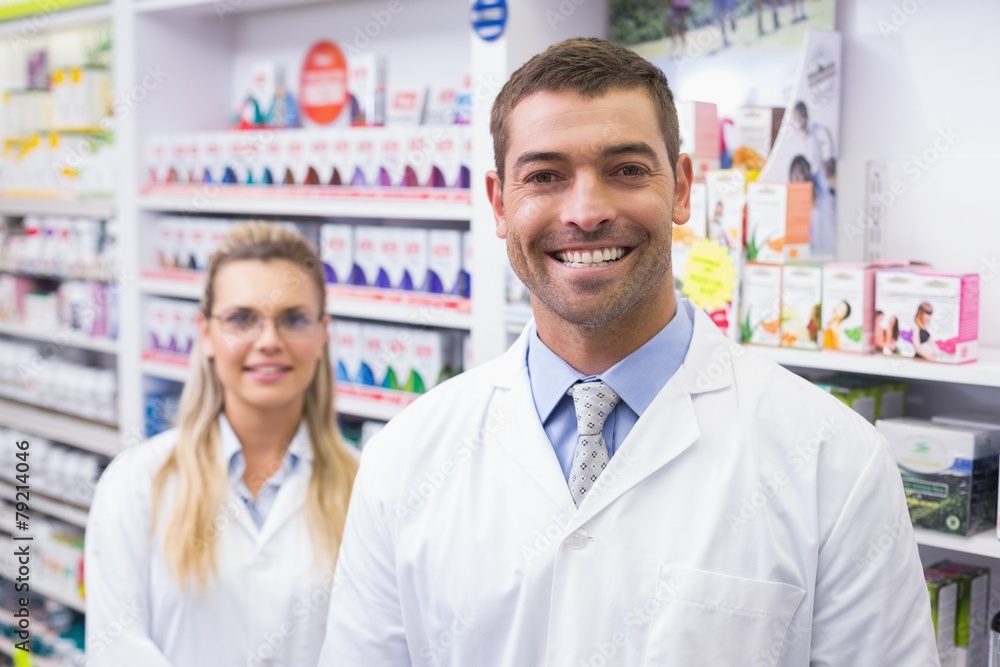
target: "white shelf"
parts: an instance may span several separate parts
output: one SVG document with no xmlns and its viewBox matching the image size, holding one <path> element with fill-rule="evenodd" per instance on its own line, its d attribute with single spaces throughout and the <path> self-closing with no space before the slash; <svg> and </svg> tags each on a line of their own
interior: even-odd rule
<svg viewBox="0 0 1000 667">
<path fill-rule="evenodd" d="M 202 297 L 204 288 L 204 273 L 196 271 L 158 269 L 154 270 L 149 269 L 141 271 L 140 288 L 143 293 L 160 296 L 198 300 Z"/>
<path fill-rule="evenodd" d="M 52 12 L 47 14 L 43 13 L 30 16 L 0 21 L 0 36 L 6 41 L 8 34 L 24 34 L 27 29 L 27 34 L 33 34 L 39 31 L 50 31 L 81 26 L 91 23 L 109 21 L 111 17 L 111 10 L 110 1 L 105 3 L 86 6 Z M 44 6 L 59 6 L 58 2 L 40 3 Z"/>
<path fill-rule="evenodd" d="M 760 346 L 746 346 L 784 366 L 788 366 L 909 379 L 991 387 L 1000 387 L 1000 349 L 980 347 L 978 361 L 957 365 L 944 364 L 880 355 L 855 355 L 839 352 L 801 350 Z"/>
<path fill-rule="evenodd" d="M 968 554 L 977 555 L 1000 559 L 1000 542 L 997 538 L 995 529 L 990 529 L 972 536 L 964 537 L 915 527 L 914 530 L 918 544 Z"/>
<path fill-rule="evenodd" d="M 64 345 L 69 347 L 113 354 L 118 351 L 118 342 L 113 339 L 88 336 L 73 330 L 49 331 L 42 331 L 24 324 L 9 322 L 0 322 L 0 333 L 33 340 L 49 342 L 60 346 Z"/>
<path fill-rule="evenodd" d="M 142 373 L 148 376 L 184 383 L 188 380 L 189 366 L 187 357 L 180 355 L 174 355 L 149 351 L 142 351 Z"/>
<path fill-rule="evenodd" d="M 62 592 L 48 584 L 42 579 L 36 579 L 32 578 L 31 587 L 32 591 L 72 609 L 84 613 L 86 612 L 85 602 L 76 596 L 71 596 Z"/>
<path fill-rule="evenodd" d="M 55 518 L 75 526 L 86 528 L 88 513 L 87 509 L 44 495 L 33 485 L 29 485 L 31 489 L 28 504 L 31 511 L 29 515 L 33 519 L 36 512 Z M 16 503 L 16 495 L 15 484 L 6 480 L 0 480 L 0 498 Z"/>
<path fill-rule="evenodd" d="M 120 443 L 118 429 L 112 426 L 95 422 L 39 407 L 10 400 L 5 398 L 0 398 L 0 424 L 30 434 L 50 439 L 106 456 L 113 456 L 119 451 Z"/>
<path fill-rule="evenodd" d="M 155 211 L 181 212 L 195 209 L 199 212 L 255 216 L 263 215 L 425 220 L 468 221 L 472 213 L 470 191 L 465 189 L 411 188 L 400 189 L 347 187 L 343 186 L 320 187 L 165 185 L 148 188 L 139 201 L 140 208 Z"/>
<path fill-rule="evenodd" d="M 34 215 L 68 216 L 107 219 L 114 217 L 114 203 L 112 199 L 95 198 L 91 199 L 56 199 L 39 197 L 35 198 L 8 198 L 0 195 L 0 216 L 20 217 Z M 0 23 L 0 36 L 2 36 L 7 23 Z M 102 8 L 106 14 L 108 7 L 99 7 L 90 8 L 91 12 Z M 21 21 L 12 21 L 17 25 Z M 58 15 L 53 15 L 53 19 Z"/>
<path fill-rule="evenodd" d="M 415 394 L 373 387 L 341 383 L 337 383 L 335 406 L 337 413 L 382 421 L 388 421 L 397 415 L 400 411 L 420 396 Z"/>
<path fill-rule="evenodd" d="M 328 285 L 327 290 L 327 311 L 335 316 L 401 323 L 416 326 L 426 326 L 470 330 L 472 325 L 471 301 L 466 298 L 397 290 L 389 290 L 342 285 Z"/>
<path fill-rule="evenodd" d="M 290 8 L 315 4 L 326 3 L 338 0 L 242 0 L 229 2 L 224 4 L 218 0 L 135 0 L 132 5 L 136 13 L 170 12 L 183 18 L 200 18 L 209 17 L 217 19 L 223 19 L 230 13 L 254 12 Z"/>
</svg>

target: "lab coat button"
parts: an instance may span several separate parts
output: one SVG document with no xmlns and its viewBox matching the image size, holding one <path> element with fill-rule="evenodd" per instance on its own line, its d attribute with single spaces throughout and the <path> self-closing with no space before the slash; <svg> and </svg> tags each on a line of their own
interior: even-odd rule
<svg viewBox="0 0 1000 667">
<path fill-rule="evenodd" d="M 588 533 L 584 530 L 580 529 L 570 534 L 565 540 L 565 544 L 571 548 L 576 549 L 580 549 L 584 547 L 588 540 Z"/>
</svg>

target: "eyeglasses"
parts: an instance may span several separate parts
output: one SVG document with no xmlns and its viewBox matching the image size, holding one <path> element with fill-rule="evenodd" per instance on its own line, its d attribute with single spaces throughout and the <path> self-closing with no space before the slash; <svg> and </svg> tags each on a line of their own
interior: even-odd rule
<svg viewBox="0 0 1000 667">
<path fill-rule="evenodd" d="M 265 321 L 272 320 L 278 333 L 288 338 L 304 338 L 314 335 L 319 331 L 323 316 L 314 313 L 295 309 L 285 311 L 275 316 L 266 316 L 256 311 L 244 309 L 239 309 L 221 314 L 211 314 L 210 318 L 218 320 L 223 333 L 232 336 L 242 338 L 257 338 L 263 330 Z"/>
</svg>

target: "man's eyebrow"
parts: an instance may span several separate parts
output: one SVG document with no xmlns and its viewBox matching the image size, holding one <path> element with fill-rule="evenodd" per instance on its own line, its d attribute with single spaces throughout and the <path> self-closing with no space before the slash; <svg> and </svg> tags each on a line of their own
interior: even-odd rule
<svg viewBox="0 0 1000 667">
<path fill-rule="evenodd" d="M 654 162 L 655 166 L 660 167 L 660 161 L 654 149 L 648 144 L 644 142 L 633 142 L 605 147 L 599 155 L 603 159 L 625 155 L 640 155 Z M 517 170 L 528 164 L 536 162 L 555 162 L 568 160 L 568 155 L 557 151 L 530 151 L 519 156 L 513 165 L 513 169 Z"/>
<path fill-rule="evenodd" d="M 654 149 L 648 144 L 644 142 L 635 142 L 611 146 L 602 150 L 602 157 L 606 158 L 632 154 L 637 154 L 647 158 L 654 162 L 657 167 L 660 166 L 660 161 Z"/>
<path fill-rule="evenodd" d="M 514 163 L 513 167 L 515 170 L 534 162 L 553 162 L 567 160 L 567 154 L 554 151 L 533 151 L 521 154 Z"/>
</svg>

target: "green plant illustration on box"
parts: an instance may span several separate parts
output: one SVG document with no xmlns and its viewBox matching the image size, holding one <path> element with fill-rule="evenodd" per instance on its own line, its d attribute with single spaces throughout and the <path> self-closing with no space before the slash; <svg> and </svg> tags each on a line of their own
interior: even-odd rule
<svg viewBox="0 0 1000 667">
<path fill-rule="evenodd" d="M 856 343 L 858 343 L 861 341 L 862 333 L 862 328 L 863 327 L 859 326 L 848 329 L 843 329 L 842 334 L 847 338 Z"/>
<path fill-rule="evenodd" d="M 771 239 L 773 235 L 770 235 L 766 237 L 759 242 L 757 240 L 757 232 L 755 229 L 747 245 L 747 261 L 756 261 L 757 258 L 760 252 L 767 242 Z"/>
<path fill-rule="evenodd" d="M 750 309 L 748 308 L 744 319 L 740 322 L 741 342 L 748 342 L 752 339 L 756 326 L 752 327 L 750 324 L 751 318 Z"/>
</svg>

